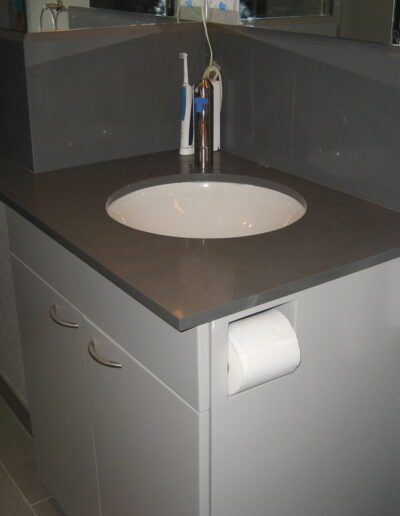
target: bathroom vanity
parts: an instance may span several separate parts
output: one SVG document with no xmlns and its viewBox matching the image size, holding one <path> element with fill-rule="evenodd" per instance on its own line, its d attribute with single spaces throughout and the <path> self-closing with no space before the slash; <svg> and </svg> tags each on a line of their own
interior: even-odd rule
<svg viewBox="0 0 400 516">
<path fill-rule="evenodd" d="M 170 152 L 30 176 L 25 173 L 0 175 L 1 200 L 6 203 L 18 313 L 38 466 L 42 479 L 68 515 L 173 516 L 364 516 L 368 514 L 396 515 L 400 512 L 399 476 L 400 382 L 398 371 L 400 360 L 400 214 L 274 170 L 222 153 L 213 174 L 269 179 L 297 192 L 307 203 L 307 213 L 294 224 L 278 231 L 241 238 L 205 240 L 164 237 L 128 228 L 109 218 L 104 207 L 112 192 L 137 181 L 163 182 L 175 174 L 192 174 L 185 161 Z M 297 333 L 302 362 L 294 373 L 228 397 L 228 328 L 232 322 L 274 308 L 284 313 Z"/>
</svg>

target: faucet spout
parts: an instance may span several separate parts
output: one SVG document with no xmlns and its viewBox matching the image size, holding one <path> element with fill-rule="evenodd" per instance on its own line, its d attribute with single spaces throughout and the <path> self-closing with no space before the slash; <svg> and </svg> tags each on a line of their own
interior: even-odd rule
<svg viewBox="0 0 400 516">
<path fill-rule="evenodd" d="M 195 159 L 195 165 L 204 169 L 211 166 L 213 162 L 213 113 L 214 109 L 213 104 L 213 86 L 210 80 L 203 79 L 196 84 L 194 91 L 194 137 Z"/>
</svg>

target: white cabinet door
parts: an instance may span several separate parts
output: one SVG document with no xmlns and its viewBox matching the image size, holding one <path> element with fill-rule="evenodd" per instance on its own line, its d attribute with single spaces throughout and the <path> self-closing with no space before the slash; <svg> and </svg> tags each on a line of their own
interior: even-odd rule
<svg viewBox="0 0 400 516">
<path fill-rule="evenodd" d="M 87 351 L 82 337 L 84 320 L 65 300 L 18 260 L 13 258 L 13 267 L 23 354 L 29 403 L 32 419 L 36 456 L 40 477 L 69 516 L 95 516 L 99 514 L 99 507 L 95 456 L 90 414 L 89 392 L 87 377 Z M 78 324 L 79 328 L 64 326 L 56 322 L 57 317 L 60 322 L 65 321 Z"/>
<path fill-rule="evenodd" d="M 201 416 L 99 330 L 92 327 L 87 342 L 93 341 L 96 347 L 90 351 L 98 354 L 98 363 L 88 354 L 91 385 L 93 422 L 98 466 L 102 516 L 195 516 L 199 514 L 199 421 Z M 121 368 L 110 367 L 100 363 L 103 359 L 121 364 Z"/>
</svg>

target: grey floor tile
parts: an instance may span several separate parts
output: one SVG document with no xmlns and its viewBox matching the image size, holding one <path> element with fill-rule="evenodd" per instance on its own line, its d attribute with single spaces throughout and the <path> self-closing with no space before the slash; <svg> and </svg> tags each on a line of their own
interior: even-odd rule
<svg viewBox="0 0 400 516">
<path fill-rule="evenodd" d="M 0 464 L 0 511 L 2 516 L 33 516 L 33 511 L 24 498 L 23 498 L 15 485 L 7 474 L 3 467 Z"/>
<path fill-rule="evenodd" d="M 48 492 L 39 479 L 37 473 L 34 456 L 33 445 L 33 440 L 6 404 L 2 398 L 0 398 L 0 461 L 4 466 L 12 477 L 24 495 L 31 504 L 44 499 L 50 496 Z"/>
<path fill-rule="evenodd" d="M 58 505 L 53 497 L 49 499 L 39 503 L 33 506 L 34 513 L 38 516 L 65 516 L 65 514 Z"/>
</svg>

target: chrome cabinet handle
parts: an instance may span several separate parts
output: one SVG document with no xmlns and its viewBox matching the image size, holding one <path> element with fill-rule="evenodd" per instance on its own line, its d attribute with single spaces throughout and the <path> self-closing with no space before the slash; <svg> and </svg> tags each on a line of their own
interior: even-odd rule
<svg viewBox="0 0 400 516">
<path fill-rule="evenodd" d="M 57 309 L 56 305 L 53 304 L 50 308 L 49 313 L 50 316 L 53 321 L 59 325 L 64 327 L 76 329 L 79 328 L 79 324 L 72 322 L 68 321 L 64 321 L 58 318 L 57 313 Z"/>
<path fill-rule="evenodd" d="M 112 368 L 118 368 L 118 369 L 122 368 L 122 364 L 121 363 L 106 359 L 102 357 L 96 352 L 94 340 L 90 340 L 88 347 L 88 351 L 91 357 L 98 363 L 104 366 Z"/>
</svg>

